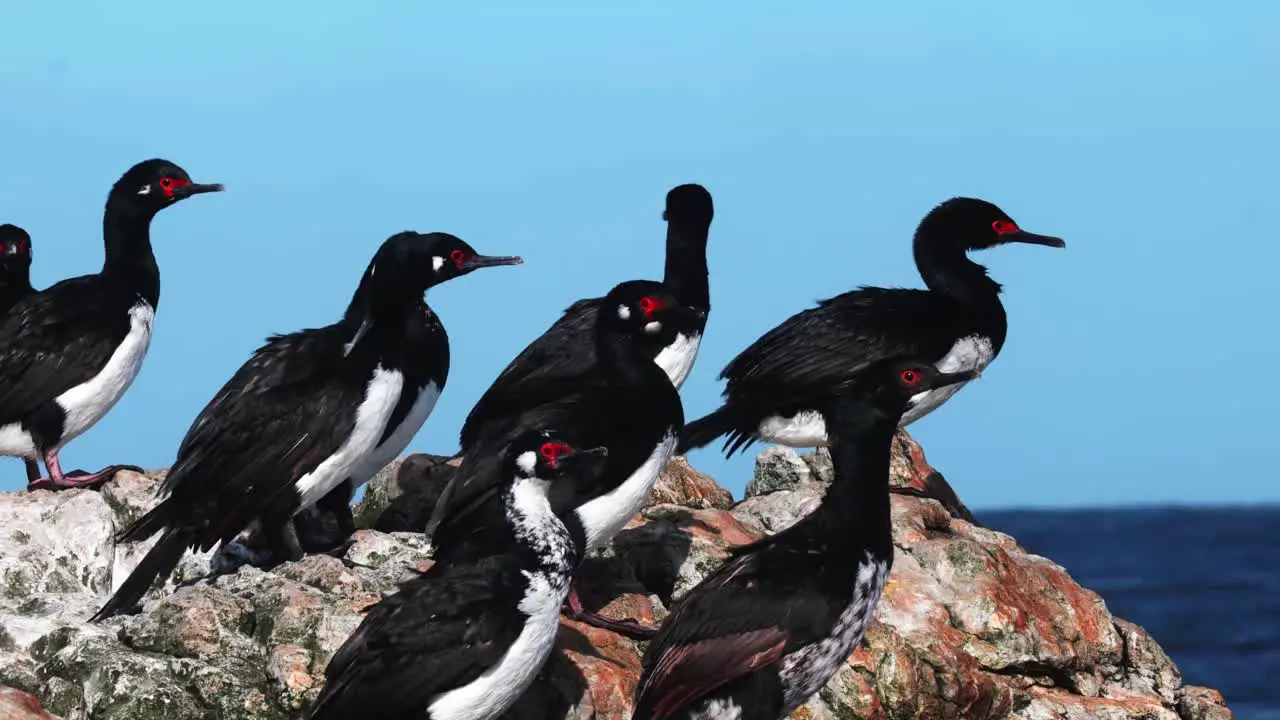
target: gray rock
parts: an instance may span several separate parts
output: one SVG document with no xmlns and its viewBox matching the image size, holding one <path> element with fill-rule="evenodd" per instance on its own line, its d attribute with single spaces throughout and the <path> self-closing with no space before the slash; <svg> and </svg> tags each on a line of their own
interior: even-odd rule
<svg viewBox="0 0 1280 720">
<path fill-rule="evenodd" d="M 812 474 L 809 467 L 790 447 L 773 446 L 762 452 L 756 459 L 754 474 L 745 491 L 746 498 L 750 498 L 782 490 L 795 490 L 813 483 Z"/>
</svg>

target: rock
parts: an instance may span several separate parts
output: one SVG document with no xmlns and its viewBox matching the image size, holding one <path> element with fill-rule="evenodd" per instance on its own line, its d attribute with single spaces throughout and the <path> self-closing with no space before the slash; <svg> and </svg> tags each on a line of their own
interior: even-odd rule
<svg viewBox="0 0 1280 720">
<path fill-rule="evenodd" d="M 1227 707 L 1221 694 L 1217 690 L 1196 686 L 1184 686 L 1178 693 L 1177 707 L 1182 720 L 1232 720 L 1233 714 Z"/>
<path fill-rule="evenodd" d="M 367 484 L 364 496 L 355 509 L 357 527 L 375 529 L 384 532 L 422 532 L 440 495 L 462 461 L 462 457 L 452 458 L 423 454 L 414 454 L 392 463 Z"/>
<path fill-rule="evenodd" d="M 782 490 L 796 490 L 815 481 L 809 465 L 804 462 L 792 447 L 774 446 L 763 451 L 756 459 L 755 471 L 745 490 L 746 497 L 750 498 Z M 826 481 L 831 480 L 828 473 Z"/>
<path fill-rule="evenodd" d="M 682 455 L 672 459 L 659 477 L 647 502 L 648 506 L 671 504 L 692 508 L 729 510 L 734 504 L 732 494 L 717 484 L 714 479 L 697 471 L 691 467 Z"/>
<path fill-rule="evenodd" d="M 60 720 L 56 716 L 49 714 L 35 697 L 22 691 L 0 685 L 0 720 Z"/>
<path fill-rule="evenodd" d="M 0 493 L 0 686 L 0 719 L 65 717 L 69 720 L 299 719 L 320 690 L 326 664 L 371 607 L 409 573 L 430 568 L 429 548 L 418 531 L 457 461 L 417 454 L 376 477 L 357 509 L 360 527 L 341 558 L 317 554 L 267 570 L 241 564 L 233 552 L 184 559 L 181 579 L 147 595 L 141 613 L 91 625 L 85 622 L 150 545 L 114 546 L 113 531 L 151 506 L 162 473 L 121 473 L 101 491 Z M 1145 630 L 1111 615 L 1102 601 L 1050 560 L 1026 553 L 1014 539 L 962 519 L 962 506 L 936 494 L 938 474 L 906 432 L 894 444 L 891 485 L 923 492 L 891 495 L 896 561 L 868 635 L 828 685 L 792 717 L 808 720 L 879 718 L 1228 720 L 1232 716 L 1218 692 L 1182 685 L 1176 666 Z M 746 500 L 733 505 L 727 492 L 679 458 L 664 473 L 649 504 L 608 547 L 584 561 L 580 576 L 584 606 L 612 617 L 660 623 L 670 604 L 717 567 L 731 549 L 787 527 L 818 505 L 832 474 L 826 451 L 803 454 L 773 447 L 761 454 Z M 628 638 L 565 620 L 555 651 L 528 694 L 507 715 L 508 720 L 628 718 L 642 650 Z M 204 578 L 212 566 L 227 572 Z"/>
</svg>

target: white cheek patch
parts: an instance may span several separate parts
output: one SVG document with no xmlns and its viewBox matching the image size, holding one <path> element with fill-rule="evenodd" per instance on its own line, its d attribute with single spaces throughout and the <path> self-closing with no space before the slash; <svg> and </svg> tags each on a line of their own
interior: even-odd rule
<svg viewBox="0 0 1280 720">
<path fill-rule="evenodd" d="M 625 305 L 619 305 L 617 312 L 618 317 L 624 320 L 630 319 L 631 313 L 630 308 Z"/>
<path fill-rule="evenodd" d="M 653 321 L 648 323 L 644 327 L 644 331 L 648 334 L 656 334 L 661 331 L 662 327 L 661 323 L 657 321 Z"/>
<path fill-rule="evenodd" d="M 443 266 L 445 261 L 443 257 L 435 256 L 432 261 L 433 270 L 438 272 Z"/>
<path fill-rule="evenodd" d="M 516 462 L 517 466 L 528 476 L 532 477 L 536 468 L 537 458 L 536 454 L 532 451 L 526 451 L 518 456 Z"/>
<path fill-rule="evenodd" d="M 151 190 L 151 185 L 150 184 L 142 186 L 138 191 L 137 194 L 141 195 L 145 195 L 150 194 Z"/>
</svg>

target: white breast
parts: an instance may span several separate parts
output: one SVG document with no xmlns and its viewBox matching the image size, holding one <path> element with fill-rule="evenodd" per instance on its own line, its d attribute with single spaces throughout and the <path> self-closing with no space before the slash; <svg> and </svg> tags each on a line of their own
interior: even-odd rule
<svg viewBox="0 0 1280 720">
<path fill-rule="evenodd" d="M 793 447 L 813 447 L 827 445 L 827 436 L 824 418 L 816 410 L 803 410 L 791 416 L 774 415 L 765 417 L 758 425 L 757 432 L 760 437 L 768 441 Z M 975 335 L 959 339 L 949 351 L 935 366 L 942 372 L 954 372 L 985 369 L 994 357 L 993 349 L 989 338 Z M 905 427 L 936 409 L 949 399 L 967 383 L 958 383 L 935 390 L 926 391 L 913 396 L 899 426 Z"/>
<path fill-rule="evenodd" d="M 789 714 L 823 688 L 845 662 L 863 636 L 872 619 L 883 589 L 888 571 L 886 563 L 878 560 L 868 552 L 857 564 L 853 595 L 849 603 L 837 619 L 828 637 L 793 652 L 782 658 L 779 675 L 784 687 L 785 714 Z"/>
<path fill-rule="evenodd" d="M 676 388 L 680 388 L 690 373 L 695 361 L 700 346 L 701 334 L 692 334 L 688 336 L 678 332 L 674 341 L 660 351 L 654 362 L 666 373 Z"/>
<path fill-rule="evenodd" d="M 977 335 L 959 339 L 944 357 L 935 364 L 939 371 L 951 373 L 969 370 L 984 370 L 990 363 L 994 356 L 992 344 L 989 338 Z M 926 391 L 913 396 L 908 409 L 900 423 L 900 427 L 905 427 L 928 414 L 942 405 L 968 383 L 957 383 L 939 389 Z"/>
<path fill-rule="evenodd" d="M 528 583 L 517 608 L 527 617 L 520 634 L 496 664 L 469 684 L 437 696 L 428 707 L 428 716 L 433 720 L 489 720 L 498 716 L 518 700 L 540 671 L 555 644 L 561 607 L 568 593 L 573 564 L 554 560 L 566 558 L 572 551 L 571 540 L 563 525 L 554 515 L 547 500 L 545 482 L 523 478 L 516 481 L 507 513 L 518 538 L 531 543 L 545 566 L 538 571 L 523 571 Z"/>
<path fill-rule="evenodd" d="M 742 716 L 742 709 L 730 699 L 717 698 L 701 703 L 699 709 L 690 712 L 689 716 L 690 720 L 740 720 Z"/>
<path fill-rule="evenodd" d="M 299 509 L 309 507 L 351 476 L 353 471 L 373 453 L 384 431 L 400 395 L 403 384 L 403 375 L 398 371 L 385 369 L 380 366 L 375 369 L 366 389 L 364 398 L 356 410 L 356 416 L 351 433 L 337 451 L 309 473 L 297 481 L 296 489 L 300 497 Z"/>
<path fill-rule="evenodd" d="M 401 454 L 429 417 L 441 393 L 440 388 L 433 382 L 429 382 L 421 391 L 407 414 L 400 424 L 353 472 L 351 477 L 355 482 L 355 487 L 359 487 L 370 480 L 384 467 Z"/>
<path fill-rule="evenodd" d="M 648 498 L 661 471 L 667 464 L 674 452 L 676 441 L 675 434 L 669 434 L 660 442 L 646 461 L 615 489 L 580 506 L 576 511 L 587 535 L 587 553 L 609 542 L 642 507 Z"/>
<path fill-rule="evenodd" d="M 760 421 L 757 432 L 764 440 L 793 447 L 812 447 L 826 444 L 827 438 L 824 419 L 820 413 L 814 410 L 803 410 L 792 416 L 771 415 Z"/>
<path fill-rule="evenodd" d="M 153 306 L 141 300 L 129 310 L 130 327 L 128 333 L 99 372 L 93 378 L 64 392 L 55 399 L 65 413 L 63 433 L 58 443 L 59 448 L 90 428 L 105 416 L 125 393 L 139 373 L 149 347 L 155 314 Z"/>
</svg>

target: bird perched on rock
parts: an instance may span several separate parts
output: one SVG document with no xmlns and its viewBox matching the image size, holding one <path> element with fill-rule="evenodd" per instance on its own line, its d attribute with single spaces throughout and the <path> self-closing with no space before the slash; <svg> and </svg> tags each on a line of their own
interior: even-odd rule
<svg viewBox="0 0 1280 720">
<path fill-rule="evenodd" d="M 124 465 L 113 465 L 91 474 L 63 474 L 58 451 L 103 418 L 124 394 L 139 373 L 148 349 L 160 291 L 160 274 L 151 245 L 150 224 L 157 213 L 193 195 L 222 190 L 222 185 L 194 183 L 186 171 L 168 160 L 152 159 L 134 165 L 115 183 L 108 196 L 104 216 L 105 261 L 101 273 L 68 279 L 18 300 L 0 319 L 0 454 L 28 459 L 28 489 L 57 489 L 94 486 L 110 479 Z M 43 459 L 50 477 L 40 479 L 35 461 Z"/>
<path fill-rule="evenodd" d="M 519 258 L 491 258 L 479 255 L 468 244 L 450 234 L 403 232 L 383 242 L 342 319 L 331 325 L 270 338 L 217 394 L 191 426 L 161 489 L 167 498 L 119 534 L 119 541 L 136 542 L 160 533 L 159 540 L 94 619 L 102 620 L 137 604 L 156 578 L 168 575 L 188 548 L 207 549 L 228 542 L 257 519 L 271 542 L 272 558 L 299 559 L 302 553 L 290 518 L 300 509 L 313 504 L 366 466 L 413 419 L 419 400 L 441 369 L 421 360 L 418 344 L 427 309 L 422 296 L 428 288 L 480 268 L 519 262 Z M 444 343 L 443 332 L 425 342 Z"/>
<path fill-rule="evenodd" d="M 663 284 L 671 291 L 677 302 L 704 313 L 668 335 L 666 344 L 650 345 L 651 359 L 659 365 L 678 389 L 687 377 L 694 363 L 710 309 L 706 248 L 714 212 L 711 194 L 699 184 L 684 184 L 668 191 L 663 218 L 667 223 L 666 262 Z M 503 371 L 472 408 L 460 432 L 460 445 L 464 454 L 473 446 L 485 424 L 508 404 L 507 396 L 520 395 L 526 385 L 543 383 L 585 372 L 595 363 L 595 348 L 591 335 L 604 298 L 590 298 L 577 301 L 543 334 L 522 351 Z"/>
<path fill-rule="evenodd" d="M 609 460 L 605 448 L 583 450 L 570 445 L 554 431 L 533 430 L 510 440 L 498 466 L 504 478 L 449 518 L 436 539 L 435 564 L 373 607 L 326 668 L 326 684 L 309 716 L 312 720 L 425 718 L 431 720 L 491 720 L 511 707 L 535 678 L 555 645 L 561 605 L 587 538 L 571 513 L 566 524 L 553 513 L 547 493 L 558 484 L 591 485 Z"/>
<path fill-rule="evenodd" d="M 823 400 L 842 393 L 878 360 L 906 355 L 924 358 L 944 372 L 984 369 L 999 354 L 1007 333 L 1006 314 L 999 297 L 1001 287 L 965 253 L 1012 243 L 1066 247 L 1062 239 L 1026 232 L 1007 214 L 993 203 L 971 198 L 953 198 L 930 210 L 914 234 L 914 261 L 929 290 L 864 287 L 824 301 L 787 319 L 739 354 L 719 375 L 726 383 L 722 407 L 686 425 L 681 437 L 681 452 L 703 446 L 724 435 L 726 455 L 743 449 L 758 439 L 796 447 L 826 445 L 826 422 L 817 407 Z M 901 422 L 905 426 L 933 411 L 963 387 L 961 383 L 914 394 Z"/>
<path fill-rule="evenodd" d="M 581 373 L 524 383 L 492 404 L 490 416 L 478 429 L 476 441 L 442 495 L 426 531 L 434 538 L 439 524 L 478 495 L 486 493 L 499 475 L 486 466 L 502 455 L 506 439 L 528 429 L 552 427 L 571 444 L 578 447 L 607 447 L 610 457 L 600 481 L 561 483 L 552 489 L 551 504 L 557 513 L 573 512 L 584 528 L 588 552 L 606 544 L 645 503 L 658 476 L 672 455 L 683 417 L 679 395 L 668 377 L 653 361 L 656 349 L 669 345 L 673 337 L 701 321 L 701 311 L 681 304 L 666 284 L 649 281 L 628 281 L 615 286 L 601 302 L 594 327 L 595 362 Z M 583 611 L 571 589 L 570 605 L 574 615 L 594 624 L 624 632 L 644 630 Z"/>
<path fill-rule="evenodd" d="M 635 720 L 714 718 L 718 720 L 782 720 L 819 691 L 845 662 L 870 623 L 892 563 L 893 552 L 888 485 L 891 441 L 902 416 L 916 394 L 949 387 L 977 376 L 972 370 L 949 373 L 938 371 L 929 358 L 874 360 L 845 392 L 819 405 L 826 418 L 835 477 L 820 506 L 787 530 L 733 551 L 729 559 L 676 604 L 646 651 L 636 697 Z"/>
</svg>

